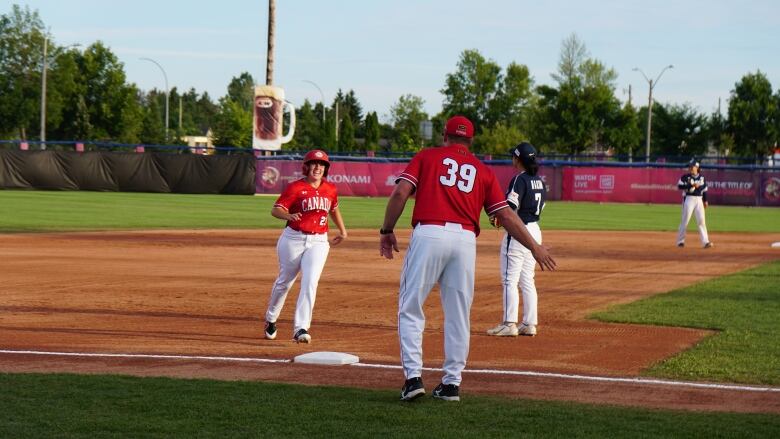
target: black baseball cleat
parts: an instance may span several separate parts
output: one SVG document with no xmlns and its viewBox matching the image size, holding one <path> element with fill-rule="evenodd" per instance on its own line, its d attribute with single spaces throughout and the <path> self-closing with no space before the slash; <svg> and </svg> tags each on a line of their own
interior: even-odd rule
<svg viewBox="0 0 780 439">
<path fill-rule="evenodd" d="M 683 247 L 685 246 L 684 242 L 679 242 L 677 245 L 677 247 Z"/>
<path fill-rule="evenodd" d="M 414 377 L 406 380 L 404 385 L 401 391 L 401 401 L 412 401 L 417 398 L 424 395 L 425 391 L 421 377 Z"/>
<path fill-rule="evenodd" d="M 440 383 L 434 390 L 432 396 L 435 398 L 447 401 L 459 401 L 459 386 L 451 384 L 446 384 Z"/>
<path fill-rule="evenodd" d="M 702 247 L 706 249 L 709 248 L 713 247 L 713 243 L 712 242 L 708 242 Z"/>
<path fill-rule="evenodd" d="M 277 335 L 277 329 L 275 323 L 276 322 L 266 322 L 265 325 L 265 338 L 271 340 L 275 339 Z"/>
<path fill-rule="evenodd" d="M 311 341 L 311 337 L 308 332 L 307 330 L 302 328 L 298 330 L 295 334 L 293 338 L 297 343 L 310 343 Z"/>
</svg>

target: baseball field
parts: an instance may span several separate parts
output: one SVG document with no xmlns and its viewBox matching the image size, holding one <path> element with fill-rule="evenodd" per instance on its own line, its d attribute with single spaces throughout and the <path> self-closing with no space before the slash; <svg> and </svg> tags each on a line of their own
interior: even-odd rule
<svg viewBox="0 0 780 439">
<path fill-rule="evenodd" d="M 397 291 L 402 258 L 389 261 L 379 258 L 377 234 L 386 199 L 341 198 L 341 209 L 350 234 L 344 243 L 332 249 L 319 286 L 309 346 L 291 342 L 294 289 L 279 321 L 280 337 L 272 341 L 263 339 L 262 316 L 277 269 L 275 243 L 283 224 L 269 215 L 274 197 L 27 191 L 0 191 L 0 437 L 189 437 L 196 436 L 277 437 L 281 436 L 406 437 L 779 437 L 780 432 L 780 249 L 769 246 L 780 239 L 780 209 L 711 206 L 706 213 L 713 249 L 699 249 L 693 224 L 685 249 L 674 246 L 680 206 L 549 202 L 542 223 L 544 240 L 559 263 L 558 272 L 537 272 L 540 322 L 538 337 L 494 338 L 484 333 L 501 318 L 498 247 L 502 232 L 489 228 L 485 217 L 479 241 L 470 356 L 458 405 L 425 399 L 408 405 L 397 401 L 403 377 L 398 367 Z M 442 358 L 442 314 L 436 296 L 426 303 L 427 323 L 424 342 L 425 382 L 429 391 L 438 383 Z M 358 366 L 308 366 L 290 362 L 296 355 L 315 351 L 340 351 L 360 356 Z M 398 232 L 402 253 L 409 239 L 409 205 Z"/>
</svg>

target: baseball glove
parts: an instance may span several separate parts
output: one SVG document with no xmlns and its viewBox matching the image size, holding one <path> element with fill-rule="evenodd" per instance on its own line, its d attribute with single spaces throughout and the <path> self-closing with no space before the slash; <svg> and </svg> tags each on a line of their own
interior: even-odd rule
<svg viewBox="0 0 780 439">
<path fill-rule="evenodd" d="M 501 226 L 499 218 L 496 216 L 494 215 L 489 217 L 490 224 L 494 227 L 498 229 L 499 228 L 501 228 Z"/>
</svg>

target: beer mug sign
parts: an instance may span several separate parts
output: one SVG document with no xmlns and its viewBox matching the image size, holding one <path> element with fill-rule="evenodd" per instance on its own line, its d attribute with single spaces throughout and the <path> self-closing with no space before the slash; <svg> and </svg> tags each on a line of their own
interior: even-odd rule
<svg viewBox="0 0 780 439">
<path fill-rule="evenodd" d="M 295 110 L 293 105 L 284 101 L 284 89 L 277 87 L 265 85 L 255 87 L 253 130 L 253 149 L 277 150 L 281 149 L 281 145 L 291 141 L 295 130 Z M 290 123 L 287 134 L 283 135 L 283 113 L 286 109 L 290 114 Z"/>
</svg>

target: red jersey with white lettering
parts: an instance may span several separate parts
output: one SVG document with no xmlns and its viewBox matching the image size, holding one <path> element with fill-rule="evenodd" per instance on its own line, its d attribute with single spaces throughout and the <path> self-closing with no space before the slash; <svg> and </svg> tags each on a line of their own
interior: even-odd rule
<svg viewBox="0 0 780 439">
<path fill-rule="evenodd" d="M 303 178 L 290 184 L 283 192 L 275 202 L 274 207 L 282 207 L 290 213 L 301 213 L 301 218 L 296 221 L 288 221 L 287 226 L 295 230 L 310 234 L 322 234 L 328 232 L 328 214 L 338 207 L 337 189 L 335 185 L 323 180 L 318 188 L 315 188 Z"/>
<path fill-rule="evenodd" d="M 459 223 L 479 235 L 479 225 L 480 211 L 484 208 L 489 216 L 501 209 L 508 207 L 505 196 L 493 172 L 470 152 L 465 145 L 454 145 L 425 149 L 416 154 L 407 167 L 399 176 L 397 181 L 401 179 L 408 181 L 415 186 L 416 198 L 412 219 L 413 227 L 420 223 L 442 224 L 446 222 Z"/>
</svg>

